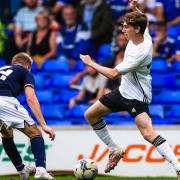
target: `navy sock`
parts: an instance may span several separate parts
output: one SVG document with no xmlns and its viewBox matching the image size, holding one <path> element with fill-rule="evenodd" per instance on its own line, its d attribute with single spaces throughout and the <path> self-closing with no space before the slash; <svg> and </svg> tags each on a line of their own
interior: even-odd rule
<svg viewBox="0 0 180 180">
<path fill-rule="evenodd" d="M 14 142 L 13 138 L 2 138 L 2 141 L 3 147 L 6 153 L 10 159 L 17 170 L 17 171 L 21 171 L 24 167 L 25 166 L 22 161 L 22 159 L 20 155 Z"/>
<path fill-rule="evenodd" d="M 31 146 L 32 152 L 34 155 L 36 167 L 42 167 L 46 168 L 46 156 L 45 151 L 44 138 L 43 140 L 42 136 L 38 136 L 31 139 Z"/>
</svg>

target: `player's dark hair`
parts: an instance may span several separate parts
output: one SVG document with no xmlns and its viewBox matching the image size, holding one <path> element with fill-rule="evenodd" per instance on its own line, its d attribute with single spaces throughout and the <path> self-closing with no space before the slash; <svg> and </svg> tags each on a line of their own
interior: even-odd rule
<svg viewBox="0 0 180 180">
<path fill-rule="evenodd" d="M 145 30 L 147 26 L 147 21 L 148 23 L 147 17 L 146 15 L 136 11 L 135 12 L 131 12 L 126 14 L 124 20 L 127 24 L 128 25 L 133 26 L 135 28 L 139 27 L 140 29 L 140 34 L 144 34 Z"/>
<path fill-rule="evenodd" d="M 12 58 L 12 64 L 16 64 L 27 65 L 30 67 L 31 67 L 33 61 L 32 58 L 26 53 L 22 52 L 17 54 Z"/>
</svg>

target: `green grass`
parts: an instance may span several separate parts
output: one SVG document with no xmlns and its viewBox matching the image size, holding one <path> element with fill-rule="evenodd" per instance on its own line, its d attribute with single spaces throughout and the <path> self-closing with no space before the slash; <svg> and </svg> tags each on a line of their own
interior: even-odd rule
<svg viewBox="0 0 180 180">
<path fill-rule="evenodd" d="M 96 180 L 130 180 L 128 179 L 135 180 L 174 180 L 177 178 L 165 177 L 129 177 L 131 178 L 125 177 L 106 177 L 100 176 L 102 177 L 97 177 Z M 76 180 L 76 178 L 72 176 L 56 176 L 56 180 Z M 19 177 L 17 176 L 0 176 L 0 180 L 19 180 Z M 30 180 L 32 180 L 35 178 L 31 177 Z"/>
</svg>

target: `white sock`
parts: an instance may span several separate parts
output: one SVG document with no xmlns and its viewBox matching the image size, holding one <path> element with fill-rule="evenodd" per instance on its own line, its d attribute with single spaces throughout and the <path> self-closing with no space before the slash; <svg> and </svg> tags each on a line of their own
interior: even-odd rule
<svg viewBox="0 0 180 180">
<path fill-rule="evenodd" d="M 180 164 L 172 149 L 167 141 L 166 141 L 160 145 L 156 147 L 157 151 L 170 163 L 171 163 L 173 167 L 175 170 L 175 171 L 179 171 L 180 169 Z"/>
<path fill-rule="evenodd" d="M 36 171 L 45 172 L 47 170 L 43 167 L 36 167 Z"/>
<path fill-rule="evenodd" d="M 116 151 L 119 147 L 115 144 L 110 135 L 106 126 L 106 123 L 102 120 L 100 120 L 100 121 L 92 125 L 94 131 L 101 140 L 109 147 L 110 151 L 111 152 L 112 152 Z"/>
</svg>

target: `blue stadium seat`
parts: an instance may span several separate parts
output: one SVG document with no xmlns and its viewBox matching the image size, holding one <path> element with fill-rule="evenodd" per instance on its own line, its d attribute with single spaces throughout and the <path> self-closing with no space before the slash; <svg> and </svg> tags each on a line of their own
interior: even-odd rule
<svg viewBox="0 0 180 180">
<path fill-rule="evenodd" d="M 168 103 L 166 104 L 170 103 L 168 104 L 173 103 L 180 104 L 180 91 L 164 91 L 162 92 L 158 95 L 156 97 L 155 96 L 153 101 L 157 103 Z"/>
<path fill-rule="evenodd" d="M 21 104 L 25 104 L 26 102 L 26 98 L 24 94 L 20 94 L 17 99 L 19 100 Z"/>
<path fill-rule="evenodd" d="M 179 123 L 180 121 L 180 106 L 178 105 L 174 106 L 172 106 L 170 110 L 166 112 L 168 113 L 165 114 L 167 118 L 179 118 Z"/>
<path fill-rule="evenodd" d="M 168 26 L 167 35 L 171 37 L 176 38 L 180 31 L 180 26 L 179 25 L 176 25 L 172 26 Z M 173 13 L 173 12 L 172 11 L 172 13 Z"/>
<path fill-rule="evenodd" d="M 164 72 L 164 73 L 168 71 L 168 67 L 167 60 L 165 59 L 153 59 L 152 64 L 151 72 Z"/>
<path fill-rule="evenodd" d="M 36 74 L 34 75 L 35 81 L 35 87 L 40 88 L 44 88 L 46 85 L 45 79 L 43 75 L 44 74 Z"/>
<path fill-rule="evenodd" d="M 4 59 L 0 59 L 0 67 L 2 67 L 2 66 L 6 65 L 6 63 Z"/>
<path fill-rule="evenodd" d="M 112 58 L 111 44 L 103 44 L 103 46 L 102 44 L 98 50 L 97 57 L 98 62 L 101 63 L 104 61 L 102 60 L 106 60 L 110 58 L 111 56 Z"/>
<path fill-rule="evenodd" d="M 77 95 L 78 95 L 79 91 L 77 90 L 72 90 L 66 89 L 64 90 L 59 92 L 59 93 L 54 96 L 54 101 L 60 103 L 68 103 L 71 98 Z"/>
<path fill-rule="evenodd" d="M 75 65 L 74 69 L 72 70 L 75 72 L 83 71 L 84 70 L 86 65 L 80 60 L 78 60 Z"/>
<path fill-rule="evenodd" d="M 49 60 L 45 61 L 42 65 L 41 70 L 47 72 L 55 72 L 68 73 L 70 69 L 70 66 L 68 61 L 66 60 Z"/>
<path fill-rule="evenodd" d="M 56 74 L 52 76 L 51 79 L 50 85 L 52 85 L 54 87 L 70 87 L 70 80 L 74 77 L 72 75 L 68 75 L 67 73 L 67 75 L 63 74 Z"/>
<path fill-rule="evenodd" d="M 46 123 L 49 125 L 58 126 L 68 126 L 72 125 L 72 122 L 68 119 L 46 119 Z"/>
<path fill-rule="evenodd" d="M 165 75 L 161 73 L 156 73 L 154 74 L 153 72 L 152 77 L 152 86 L 156 88 L 170 88 L 168 89 L 173 88 L 177 87 L 176 86 L 176 78 L 174 74 L 165 74 Z"/>
<path fill-rule="evenodd" d="M 34 73 L 38 70 L 37 65 L 37 64 L 34 60 L 31 68 L 32 73 Z"/>
<path fill-rule="evenodd" d="M 157 118 L 162 119 L 164 118 L 164 110 L 162 105 L 151 105 L 150 107 L 149 105 L 149 110 L 151 115 L 153 119 Z"/>
<path fill-rule="evenodd" d="M 49 90 L 40 90 L 36 91 L 37 98 L 39 99 L 40 103 L 44 103 L 48 104 L 53 103 L 53 92 Z"/>
<path fill-rule="evenodd" d="M 67 109 L 66 116 L 67 117 L 69 117 L 74 118 L 72 117 L 77 118 L 84 118 L 84 113 L 89 107 L 89 105 L 79 104 L 77 105 L 76 105 L 72 108 L 68 110 Z"/>
<path fill-rule="evenodd" d="M 174 61 L 172 65 L 172 72 L 178 72 L 179 74 L 180 70 L 180 61 Z"/>
<path fill-rule="evenodd" d="M 63 119 L 64 115 L 64 111 L 65 107 L 61 105 L 55 104 L 54 106 L 53 104 L 47 105 L 48 104 L 44 105 L 44 103 L 41 107 L 44 117 L 48 119 Z"/>
</svg>

